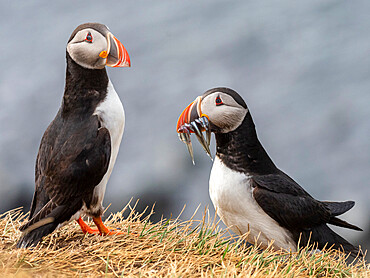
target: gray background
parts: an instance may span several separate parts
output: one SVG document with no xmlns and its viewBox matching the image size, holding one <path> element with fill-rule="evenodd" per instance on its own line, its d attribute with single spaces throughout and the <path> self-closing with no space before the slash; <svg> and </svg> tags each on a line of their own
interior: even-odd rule
<svg viewBox="0 0 370 278">
<path fill-rule="evenodd" d="M 186 147 L 177 138 L 175 127 L 178 116 L 188 103 L 207 89 L 218 86 L 229 86 L 241 94 L 250 108 L 261 141 L 276 164 L 290 175 L 315 197 L 322 200 L 356 200 L 356 207 L 342 217 L 366 230 L 361 233 L 343 229 L 336 230 L 354 243 L 369 246 L 370 206 L 370 91 L 370 35 L 370 1 L 164 1 L 41 1 L 37 3 L 2 0 L 0 12 L 0 186 L 0 212 L 19 206 L 29 206 L 33 192 L 34 164 L 41 136 L 59 108 L 63 92 L 65 72 L 65 47 L 70 34 L 77 25 L 86 22 L 100 22 L 106 24 L 127 49 L 131 57 L 132 68 L 108 69 L 109 75 L 124 104 L 126 115 L 126 128 L 117 162 L 107 188 L 105 205 L 112 203 L 110 211 L 120 210 L 131 198 L 140 199 L 140 209 L 157 201 L 156 215 L 177 215 L 183 206 L 188 204 L 182 219 L 189 218 L 200 203 L 213 209 L 208 194 L 208 179 L 212 163 L 197 143 L 195 147 L 196 167 L 192 166 Z M 211 147 L 214 154 L 214 142 Z"/>
</svg>

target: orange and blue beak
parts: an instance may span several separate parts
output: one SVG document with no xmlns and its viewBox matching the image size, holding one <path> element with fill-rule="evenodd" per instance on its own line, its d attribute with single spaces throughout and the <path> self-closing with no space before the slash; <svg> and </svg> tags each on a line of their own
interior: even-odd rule
<svg viewBox="0 0 370 278">
<path fill-rule="evenodd" d="M 107 42 L 108 44 L 107 51 L 102 51 L 99 55 L 100 57 L 105 59 L 106 57 L 106 65 L 112 67 L 129 67 L 131 66 L 130 59 L 129 55 L 126 49 L 123 45 L 113 34 L 109 32 L 107 36 Z"/>
<path fill-rule="evenodd" d="M 176 130 L 179 136 L 180 140 L 186 144 L 190 155 L 192 159 L 193 164 L 195 164 L 193 150 L 191 141 L 190 137 L 191 133 L 194 133 L 203 148 L 211 159 L 212 161 L 212 156 L 209 148 L 211 136 L 211 132 L 209 126 L 209 119 L 207 115 L 201 113 L 201 103 L 202 99 L 199 95 L 196 100 L 189 104 L 180 115 L 177 123 Z M 206 131 L 206 140 L 203 135 L 202 131 Z"/>
</svg>

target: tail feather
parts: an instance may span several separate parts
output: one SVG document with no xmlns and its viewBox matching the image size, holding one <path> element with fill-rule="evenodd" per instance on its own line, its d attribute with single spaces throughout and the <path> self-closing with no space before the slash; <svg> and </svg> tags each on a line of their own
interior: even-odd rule
<svg viewBox="0 0 370 278">
<path fill-rule="evenodd" d="M 328 208 L 333 216 L 337 216 L 342 214 L 346 212 L 352 208 L 355 204 L 355 202 L 354 201 L 336 202 L 323 201 L 322 203 Z"/>
<path fill-rule="evenodd" d="M 322 203 L 329 209 L 332 216 L 328 223 L 334 225 L 359 231 L 362 231 L 362 229 L 356 226 L 338 218 L 336 216 L 340 215 L 346 212 L 352 208 L 355 204 L 355 202 L 354 201 L 336 202 L 323 201 Z"/>
<path fill-rule="evenodd" d="M 332 217 L 329 222 L 327 223 L 338 226 L 355 230 L 359 231 L 363 231 L 362 229 L 354 225 L 347 222 L 336 217 Z"/>
<path fill-rule="evenodd" d="M 359 251 L 359 249 L 350 243 L 332 230 L 325 224 L 318 226 L 309 231 L 302 232 L 300 243 L 301 246 L 306 246 L 308 243 L 313 244 L 317 244 L 318 249 L 323 249 L 324 247 L 329 248 L 331 247 L 351 255 L 353 257 L 358 256 L 356 255 L 363 256 Z"/>
<path fill-rule="evenodd" d="M 28 229 L 36 223 L 37 223 L 48 217 L 54 217 L 55 220 L 55 216 L 59 211 L 57 204 L 56 204 L 50 200 L 49 202 L 44 205 L 42 209 L 41 209 L 35 214 L 34 214 L 32 218 L 30 218 L 28 222 L 23 225 L 19 228 L 22 231 L 24 231 Z"/>
<path fill-rule="evenodd" d="M 17 245 L 18 248 L 25 248 L 33 246 L 36 246 L 38 242 L 40 242 L 43 237 L 49 234 L 54 231 L 59 224 L 69 220 L 82 206 L 81 200 L 76 200 L 73 204 L 57 206 L 50 201 L 48 206 L 46 206 L 42 209 L 35 215 L 24 225 L 20 229 L 23 233 Z"/>
<path fill-rule="evenodd" d="M 29 232 L 24 232 L 17 244 L 17 248 L 27 248 L 36 246 L 41 240 L 43 237 L 49 234 L 55 230 L 58 224 L 53 222 L 54 223 L 49 223 L 45 225 L 39 227 Z"/>
</svg>

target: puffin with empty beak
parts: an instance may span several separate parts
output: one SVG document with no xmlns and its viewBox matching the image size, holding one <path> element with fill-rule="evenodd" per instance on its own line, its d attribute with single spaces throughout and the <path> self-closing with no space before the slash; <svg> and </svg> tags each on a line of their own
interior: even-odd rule
<svg viewBox="0 0 370 278">
<path fill-rule="evenodd" d="M 304 247 L 309 243 L 315 243 L 318 249 L 322 249 L 326 246 L 336 248 L 352 255 L 357 255 L 359 249 L 326 226 L 330 224 L 355 230 L 362 231 L 359 227 L 346 222 L 336 217 L 352 208 L 356 204 L 352 201 L 338 202 L 318 201 L 308 194 L 302 187 L 286 174 L 277 168 L 259 141 L 249 109 L 240 95 L 232 89 L 226 88 L 215 88 L 209 90 L 190 104 L 181 114 L 177 123 L 177 131 L 181 139 L 187 146 L 194 164 L 194 159 L 190 135 L 194 133 L 207 154 L 211 157 L 210 146 L 211 131 L 215 134 L 217 149 L 209 181 L 209 193 L 214 206 L 222 221 L 238 235 L 249 233 L 247 240 L 265 249 L 270 243 L 275 248 L 296 251 L 299 245 Z M 202 136 L 205 130 L 206 136 Z"/>
<path fill-rule="evenodd" d="M 84 233 L 89 233 L 105 235 L 120 234 L 118 230 L 110 230 L 104 225 L 101 218 L 103 211 L 102 204 L 107 183 L 115 164 L 125 125 L 125 117 L 122 103 L 108 77 L 105 66 L 116 67 L 130 67 L 130 59 L 127 51 L 120 41 L 115 37 L 105 25 L 97 23 L 86 23 L 79 26 L 74 30 L 67 43 L 66 56 L 67 63 L 65 89 L 61 106 L 55 118 L 49 125 L 42 138 L 37 157 L 35 171 L 35 189 L 28 222 L 20 227 L 22 234 L 17 246 L 22 247 L 34 246 L 46 235 L 51 233 L 58 227 L 72 220 L 76 220 Z M 91 229 L 81 218 L 86 215 L 92 218 L 98 229 Z"/>
</svg>

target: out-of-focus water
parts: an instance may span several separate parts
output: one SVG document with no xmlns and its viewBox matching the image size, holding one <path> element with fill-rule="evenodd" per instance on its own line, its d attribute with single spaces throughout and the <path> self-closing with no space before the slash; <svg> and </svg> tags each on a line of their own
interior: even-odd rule
<svg viewBox="0 0 370 278">
<path fill-rule="evenodd" d="M 369 1 L 169 1 L 119 1 L 111 2 L 71 1 L 26 3 L 2 0 L 0 12 L 0 123 L 0 212 L 19 205 L 29 205 L 33 191 L 34 162 L 42 134 L 57 112 L 63 93 L 65 69 L 65 46 L 71 32 L 79 23 L 95 21 L 106 24 L 129 51 L 132 67 L 128 69 L 109 69 L 109 75 L 124 104 L 126 115 L 126 128 L 117 162 L 107 189 L 105 204 L 112 203 L 111 210 L 117 210 L 124 206 L 132 196 L 141 199 L 142 205 L 157 203 L 157 214 L 176 215 L 186 202 L 187 208 L 182 217 L 188 218 L 199 204 L 212 206 L 208 194 L 208 182 L 211 162 L 199 146 L 195 144 L 196 167 L 193 167 L 185 147 L 177 138 L 175 127 L 178 115 L 188 103 L 211 87 L 228 86 L 238 91 L 246 101 L 254 118 L 260 139 L 276 164 L 290 175 L 315 197 L 322 200 L 356 200 L 356 207 L 342 217 L 368 230 L 370 212 L 370 35 Z M 355 242 L 365 243 L 364 234 L 340 229 L 341 234 Z"/>
</svg>

